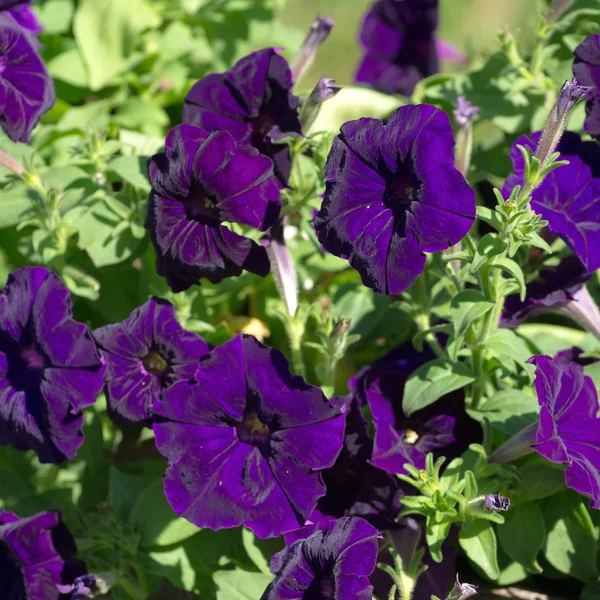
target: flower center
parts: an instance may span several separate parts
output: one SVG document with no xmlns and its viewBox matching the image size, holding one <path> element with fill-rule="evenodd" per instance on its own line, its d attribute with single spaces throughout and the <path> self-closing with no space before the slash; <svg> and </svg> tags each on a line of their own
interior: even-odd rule
<svg viewBox="0 0 600 600">
<path fill-rule="evenodd" d="M 7 341 L 0 339 L 0 351 L 6 355 L 8 364 L 7 378 L 13 388 L 19 391 L 25 391 L 38 385 L 39 384 L 46 366 L 46 362 L 43 355 L 32 340 L 29 335 L 25 335 L 23 339 L 18 343 L 11 340 Z"/>
<path fill-rule="evenodd" d="M 302 597 L 305 600 L 334 600 L 334 586 L 329 576 L 325 573 L 321 573 L 314 579 Z"/>
<path fill-rule="evenodd" d="M 413 188 L 409 177 L 402 174 L 402 176 L 389 179 L 386 184 L 386 188 L 384 198 L 384 204 L 393 211 L 398 209 L 398 204 L 404 208 L 416 199 L 415 196 L 415 189 Z"/>
<path fill-rule="evenodd" d="M 236 428 L 239 439 L 243 442 L 254 445 L 259 445 L 263 444 L 269 440 L 270 432 L 268 425 L 261 421 L 256 412 L 249 412 L 244 415 L 242 422 L 237 424 Z"/>
<path fill-rule="evenodd" d="M 252 145 L 258 149 L 262 148 L 262 147 L 265 142 L 265 138 L 267 135 L 273 128 L 276 124 L 268 111 L 264 110 L 259 113 L 258 116 L 250 120 L 253 128 L 252 135 Z"/>
<path fill-rule="evenodd" d="M 147 372 L 158 376 L 162 376 L 166 371 L 168 367 L 168 363 L 159 353 L 152 349 L 149 353 L 142 358 L 142 363 L 144 368 Z"/>
<path fill-rule="evenodd" d="M 195 220 L 205 224 L 220 224 L 219 212 L 217 206 L 216 201 L 207 194 L 200 184 L 194 183 L 187 198 L 184 201 L 184 208 L 188 219 Z"/>
<path fill-rule="evenodd" d="M 419 434 L 415 431 L 411 429 L 405 429 L 403 438 L 404 442 L 410 445 L 412 445 L 416 444 L 419 439 Z"/>
</svg>

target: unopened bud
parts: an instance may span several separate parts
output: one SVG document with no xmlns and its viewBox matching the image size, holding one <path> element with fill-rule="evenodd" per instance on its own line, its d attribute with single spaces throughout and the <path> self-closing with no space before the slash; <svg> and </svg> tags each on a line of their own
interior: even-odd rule
<svg viewBox="0 0 600 600">
<path fill-rule="evenodd" d="M 459 580 L 458 573 L 457 575 L 455 585 L 450 593 L 447 597 L 447 600 L 464 600 L 477 594 L 477 586 L 472 585 L 467 583 L 461 584 Z"/>
<path fill-rule="evenodd" d="M 349 330 L 351 325 L 351 319 L 342 318 L 335 322 L 331 335 L 331 339 L 335 342 L 341 341 L 345 337 Z"/>
<path fill-rule="evenodd" d="M 300 81 L 312 63 L 321 44 L 325 41 L 333 27 L 334 23 L 331 19 L 317 15 L 316 19 L 311 25 L 301 47 L 295 57 L 291 65 L 292 80 L 296 84 Z"/>
<path fill-rule="evenodd" d="M 456 122 L 460 127 L 464 127 L 470 124 L 476 115 L 480 112 L 480 108 L 474 105 L 463 96 L 459 96 L 457 99 L 457 108 L 453 112 Z"/>
<path fill-rule="evenodd" d="M 499 492 L 496 494 L 486 494 L 484 502 L 484 508 L 489 511 L 495 512 L 500 511 L 507 511 L 510 506 L 510 499 L 506 497 L 502 497 Z"/>
<path fill-rule="evenodd" d="M 547 165 L 550 157 L 554 152 L 563 134 L 572 111 L 578 102 L 583 99 L 591 88 L 587 86 L 580 86 L 575 78 L 571 82 L 566 81 L 560 91 L 558 98 L 551 111 L 546 122 L 540 141 L 535 154 L 536 158 L 540 161 L 542 169 Z"/>
<path fill-rule="evenodd" d="M 322 103 L 334 97 L 342 88 L 339 86 L 335 85 L 335 80 L 327 77 L 321 77 L 314 89 L 304 102 L 300 119 L 302 124 L 303 131 L 308 131 L 316 119 L 320 110 Z"/>
</svg>

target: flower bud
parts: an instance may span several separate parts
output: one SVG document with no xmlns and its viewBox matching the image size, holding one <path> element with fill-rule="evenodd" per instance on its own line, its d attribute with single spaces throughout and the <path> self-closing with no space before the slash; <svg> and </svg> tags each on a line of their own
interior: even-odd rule
<svg viewBox="0 0 600 600">
<path fill-rule="evenodd" d="M 578 102 L 585 97 L 591 88 L 586 86 L 580 86 L 575 78 L 570 82 L 566 81 L 560 91 L 558 98 L 551 111 L 547 120 L 538 146 L 535 155 L 539 159 L 542 168 L 547 166 L 550 157 L 554 152 L 563 134 L 572 111 Z"/>
<path fill-rule="evenodd" d="M 447 600 L 465 600 L 468 598 L 477 594 L 477 586 L 472 585 L 467 583 L 461 584 L 459 581 L 458 575 L 457 573 L 456 582 L 450 594 L 447 596 Z"/>
<path fill-rule="evenodd" d="M 321 44 L 325 41 L 333 27 L 334 23 L 331 19 L 317 15 L 316 19 L 311 25 L 301 47 L 295 57 L 291 65 L 292 78 L 295 84 L 300 81 L 312 63 Z"/>
<path fill-rule="evenodd" d="M 510 499 L 506 497 L 502 497 L 499 492 L 496 494 L 486 494 L 484 502 L 484 508 L 489 511 L 495 512 L 500 511 L 506 511 L 510 506 Z"/>
<path fill-rule="evenodd" d="M 335 85 L 335 80 L 327 77 L 321 77 L 317 84 L 304 103 L 300 119 L 303 131 L 308 131 L 316 119 L 320 110 L 322 103 L 334 97 L 342 88 L 339 86 Z"/>
</svg>

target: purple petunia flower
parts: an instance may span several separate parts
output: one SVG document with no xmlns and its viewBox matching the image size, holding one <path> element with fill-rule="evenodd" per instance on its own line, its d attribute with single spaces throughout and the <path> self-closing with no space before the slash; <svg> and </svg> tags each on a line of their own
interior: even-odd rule
<svg viewBox="0 0 600 600">
<path fill-rule="evenodd" d="M 193 382 L 181 381 L 164 390 L 162 402 L 153 403 L 152 411 L 166 420 L 153 425 L 158 451 L 170 460 L 165 477 L 165 494 L 175 512 L 198 526 L 216 529 L 246 525 L 260 537 L 276 536 L 302 526 L 315 508 L 318 498 L 326 494 L 320 471 L 333 465 L 343 444 L 344 417 L 341 411 L 327 400 L 319 388 L 305 383 L 301 377 L 290 375 L 287 361 L 279 351 L 266 347 L 250 335 L 238 335 L 201 359 Z"/>
<path fill-rule="evenodd" d="M 349 382 L 352 393 L 359 402 L 368 404 L 372 415 L 375 432 L 371 464 L 392 474 L 405 473 L 404 464 L 409 463 L 420 469 L 424 468 L 427 453 L 432 452 L 437 456 L 444 456 L 449 460 L 462 454 L 470 444 L 481 440 L 481 433 L 478 425 L 465 414 L 463 393 L 459 391 L 451 393 L 436 403 L 418 411 L 407 418 L 402 409 L 404 386 L 409 376 L 418 368 L 434 357 L 429 351 L 417 353 L 410 342 L 400 346 L 360 372 L 358 376 Z"/>
<path fill-rule="evenodd" d="M 535 387 L 541 409 L 539 421 L 526 428 L 503 445 L 489 458 L 493 462 L 506 462 L 520 457 L 534 450 L 553 463 L 566 463 L 565 480 L 567 486 L 591 498 L 593 508 L 600 508 L 600 448 L 598 444 L 600 437 L 600 420 L 597 416 L 598 410 L 598 396 L 593 381 L 584 374 L 583 366 L 547 356 L 534 356 L 528 361 L 536 365 Z"/>
<path fill-rule="evenodd" d="M 305 540 L 298 541 L 282 551 L 274 555 L 271 562 L 271 571 L 277 575 L 262 596 L 260 600 L 300 600 L 304 599 L 319 600 L 371 600 L 373 591 L 368 578 L 375 568 L 378 549 L 378 531 L 364 520 L 357 517 L 344 517 L 330 524 L 326 531 L 317 531 Z"/>
<path fill-rule="evenodd" d="M 599 168 L 597 160 L 598 151 L 574 139 L 570 132 L 564 143 L 560 142 L 556 150 L 561 153 L 561 159 L 569 160 L 569 164 L 556 169 L 546 176 L 540 186 L 533 191 L 531 203 L 531 208 L 549 222 L 548 229 L 565 241 L 589 271 L 594 271 L 600 267 L 600 179 L 594 177 L 592 169 L 587 163 L 595 164 L 595 169 Z M 523 184 L 524 164 L 523 156 L 516 145 L 523 145 L 534 150 L 539 143 L 541 132 L 537 132 L 529 136 L 521 136 L 514 143 L 510 154 L 515 172 L 507 178 L 501 192 L 507 199 L 515 185 Z M 578 149 L 582 151 L 582 156 L 566 153 Z"/>
<path fill-rule="evenodd" d="M 71 558 L 76 552 L 75 542 L 57 512 L 43 512 L 27 518 L 19 518 L 16 514 L 0 510 L 0 597 L 4 600 L 59 600 L 61 596 L 60 588 L 73 582 L 75 578 L 85 572 L 84 564 Z"/>
<path fill-rule="evenodd" d="M 378 0 L 366 15 L 360 34 L 360 42 L 364 49 L 365 53 L 355 78 L 358 83 L 365 83 L 382 92 L 392 94 L 399 93 L 408 96 L 412 94 L 417 83 L 422 79 L 438 72 L 438 61 L 435 36 L 438 19 L 438 0 Z"/>
<path fill-rule="evenodd" d="M 32 0 L 0 0 L 0 11 L 8 11 L 15 21 L 24 29 L 36 36 L 43 32 L 43 28 L 32 9 Z"/>
<path fill-rule="evenodd" d="M 41 118 L 55 103 L 55 92 L 53 82 L 43 62 L 37 53 L 35 45 L 37 42 L 30 32 L 25 30 L 7 13 L 1 13 L 0 18 L 0 125 L 11 140 L 19 142 L 29 142 L 31 133 Z"/>
<path fill-rule="evenodd" d="M 182 328 L 177 319 L 175 309 L 168 301 L 152 298 L 143 305 L 137 308 L 123 322 L 96 329 L 93 334 L 106 364 L 108 410 L 112 419 L 120 423 L 133 423 L 149 425 L 151 421 L 150 408 L 152 403 L 160 400 L 163 389 L 178 380 L 188 380 L 194 377 L 199 358 L 210 351 L 212 347 L 197 335 Z"/>
<path fill-rule="evenodd" d="M 146 224 L 157 252 L 157 272 L 164 276 L 173 291 L 183 291 L 204 277 L 216 283 L 227 277 L 239 275 L 243 269 L 264 276 L 270 271 L 266 250 L 252 240 L 236 233 L 224 225 L 223 221 L 239 223 L 264 231 L 277 221 L 280 209 L 280 190 L 273 173 L 272 161 L 250 146 L 238 146 L 230 134 L 224 131 L 209 132 L 190 125 L 180 125 L 171 130 L 166 139 L 166 151 L 155 155 L 148 162 L 149 177 L 152 187 Z"/>
<path fill-rule="evenodd" d="M 573 66 L 573 73 L 575 77 L 581 85 L 593 87 L 588 94 L 586 105 L 586 118 L 584 124 L 584 131 L 596 138 L 600 140 L 600 34 L 593 34 L 586 37 L 584 41 L 574 50 L 574 54 L 575 58 Z"/>
<path fill-rule="evenodd" d="M 373 441 L 367 433 L 367 425 L 355 400 L 351 400 L 347 407 L 344 446 L 333 467 L 321 472 L 328 491 L 318 502 L 317 509 L 321 514 L 335 517 L 350 516 L 360 516 L 380 530 L 389 529 L 397 526 L 396 518 L 401 508 L 399 498 L 403 494 L 400 480 L 391 476 L 385 471 L 374 466 L 369 462 L 373 452 Z M 315 521 L 314 515 L 309 520 Z"/>
<path fill-rule="evenodd" d="M 83 408 L 94 403 L 103 386 L 104 369 L 94 341 L 86 326 L 73 320 L 68 290 L 54 273 L 42 267 L 25 267 L 10 274 L 5 288 L 0 294 L 0 444 L 10 444 L 18 450 L 35 450 L 41 462 L 57 463 L 73 458 L 83 441 Z"/>
<path fill-rule="evenodd" d="M 219 129 L 229 132 L 239 144 L 250 145 L 273 160 L 276 174 L 282 185 L 286 185 L 291 171 L 291 158 L 289 146 L 280 142 L 285 136 L 302 134 L 298 114 L 299 99 L 292 94 L 292 78 L 288 62 L 271 47 L 248 55 L 236 63 L 231 70 L 220 74 L 211 74 L 198 81 L 187 94 L 184 105 L 183 122 L 202 127 L 209 131 Z"/>
<path fill-rule="evenodd" d="M 410 287 L 422 272 L 425 264 L 425 252 L 438 252 L 455 244 L 467 234 L 475 219 L 475 196 L 462 175 L 454 166 L 454 139 L 450 122 L 445 113 L 429 105 L 403 106 L 390 116 L 387 126 L 377 119 L 365 118 L 345 123 L 335 139 L 325 167 L 326 190 L 322 207 L 315 219 L 319 240 L 330 253 L 347 259 L 360 274 L 364 285 L 373 288 L 377 294 L 397 294 Z"/>
</svg>

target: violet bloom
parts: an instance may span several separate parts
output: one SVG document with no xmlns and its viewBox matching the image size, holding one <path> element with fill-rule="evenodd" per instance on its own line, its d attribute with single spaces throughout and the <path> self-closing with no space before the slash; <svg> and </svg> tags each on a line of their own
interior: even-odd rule
<svg viewBox="0 0 600 600">
<path fill-rule="evenodd" d="M 270 48 L 252 53 L 238 61 L 229 72 L 211 74 L 198 81 L 187 94 L 184 105 L 183 122 L 202 127 L 209 131 L 220 129 L 229 132 L 239 144 L 250 145 L 273 160 L 276 174 L 282 185 L 286 185 L 291 171 L 291 158 L 289 146 L 281 142 L 285 136 L 302 134 L 298 114 L 299 99 L 292 94 L 292 76 L 287 61 Z"/>
<path fill-rule="evenodd" d="M 438 0 L 378 0 L 366 15 L 360 34 L 360 42 L 364 49 L 365 53 L 355 78 L 358 83 L 365 83 L 382 92 L 390 94 L 398 93 L 408 96 L 412 94 L 417 83 L 422 79 L 438 72 L 438 61 L 435 36 L 438 19 Z"/>
<path fill-rule="evenodd" d="M 600 196 L 600 179 L 594 178 L 592 168 L 585 162 L 593 160 L 598 154 L 586 147 L 584 156 L 564 153 L 566 148 L 582 148 L 583 144 L 577 146 L 570 133 L 564 146 L 562 140 L 556 150 L 561 153 L 561 158 L 569 161 L 568 165 L 559 167 L 546 176 L 540 186 L 533 191 L 531 203 L 531 208 L 549 222 L 548 229 L 563 240 L 574 252 L 589 272 L 600 268 Z M 515 172 L 508 177 L 502 189 L 502 193 L 507 199 L 515 185 L 523 183 L 524 165 L 523 157 L 516 145 L 522 145 L 535 150 L 541 137 L 541 132 L 537 132 L 529 136 L 521 136 L 514 143 L 510 154 Z"/>
<path fill-rule="evenodd" d="M 11 140 L 18 142 L 29 142 L 31 133 L 41 118 L 55 103 L 55 93 L 53 81 L 35 48 L 36 40 L 29 32 L 24 30 L 8 13 L 0 13 L 0 125 Z"/>
<path fill-rule="evenodd" d="M 585 86 L 589 86 L 593 89 L 588 93 L 586 105 L 586 118 L 584 124 L 584 131 L 597 139 L 600 139 L 600 34 L 593 34 L 586 37 L 585 39 L 574 51 L 575 58 L 573 66 L 573 74 L 580 84 Z"/>
<path fill-rule="evenodd" d="M 177 319 L 174 307 L 167 301 L 152 297 L 143 305 L 137 308 L 123 322 L 96 329 L 93 334 L 106 364 L 107 393 L 109 414 L 115 422 L 149 425 L 151 421 L 150 406 L 160 400 L 163 389 L 178 380 L 188 380 L 194 377 L 199 358 L 211 350 L 211 346 L 197 335 L 182 328 Z"/>
<path fill-rule="evenodd" d="M 291 375 L 287 361 L 280 352 L 263 345 L 250 335 L 238 335 L 202 358 L 193 381 L 179 381 L 165 390 L 162 401 L 153 404 L 152 411 L 165 419 L 153 425 L 158 451 L 170 460 L 165 477 L 165 495 L 176 513 L 198 526 L 219 529 L 245 525 L 261 537 L 277 536 L 302 526 L 315 508 L 318 498 L 326 494 L 320 471 L 334 464 L 343 442 L 344 418 L 342 412 L 328 401 L 319 388 L 308 384 L 300 377 Z"/>
<path fill-rule="evenodd" d="M 20 26 L 24 29 L 31 32 L 35 36 L 39 35 L 43 32 L 43 28 L 32 9 L 31 4 L 31 0 L 0 0 L 0 11 L 7 11 Z"/>
<path fill-rule="evenodd" d="M 71 584 L 75 578 L 85 572 L 85 566 L 72 558 L 76 551 L 75 542 L 57 512 L 43 512 L 27 518 L 19 518 L 16 514 L 0 510 L 0 597 L 4 600 L 59 600 L 62 596 L 60 590 L 62 586 Z"/>
<path fill-rule="evenodd" d="M 493 462 L 505 462 L 514 460 L 534 450 L 553 463 L 566 463 L 565 480 L 567 486 L 592 498 L 591 508 L 600 508 L 600 447 L 598 443 L 600 436 L 600 420 L 597 416 L 598 410 L 598 396 L 593 381 L 584 374 L 583 366 L 576 363 L 569 363 L 546 356 L 534 356 L 528 361 L 536 365 L 535 387 L 541 409 L 539 421 L 526 428 L 503 445 L 489 458 Z"/>
<path fill-rule="evenodd" d="M 243 269 L 264 276 L 270 271 L 266 250 L 250 239 L 236 233 L 224 225 L 225 221 L 249 226 L 264 231 L 277 221 L 280 209 L 280 191 L 273 174 L 273 162 L 250 146 L 237 146 L 232 136 L 225 131 L 214 131 L 210 134 L 203 129 L 189 125 L 179 125 L 170 131 L 165 141 L 166 151 L 155 155 L 148 162 L 149 177 L 152 186 L 146 222 L 157 254 L 157 272 L 166 278 L 171 289 L 176 292 L 183 291 L 204 277 L 215 284 L 227 277 L 240 275 Z"/>
<path fill-rule="evenodd" d="M 0 297 L 0 444 L 9 444 L 18 450 L 35 450 L 43 463 L 57 463 L 74 458 L 83 441 L 83 408 L 94 403 L 104 384 L 103 377 L 104 369 L 94 341 L 87 327 L 73 320 L 68 290 L 54 273 L 42 267 L 26 267 L 12 272 Z"/>
<path fill-rule="evenodd" d="M 375 432 L 371 464 L 392 474 L 405 473 L 404 464 L 409 463 L 419 469 L 424 469 L 427 452 L 433 452 L 436 457 L 444 456 L 449 460 L 461 455 L 471 443 L 482 441 L 480 427 L 465 414 L 463 395 L 461 391 L 453 392 L 431 405 L 407 417 L 402 410 L 404 387 L 409 376 L 420 366 L 435 357 L 428 351 L 418 354 L 409 342 L 398 347 L 376 362 L 362 370 L 357 377 L 348 383 L 356 399 L 361 403 L 366 402 L 372 415 Z"/>
<path fill-rule="evenodd" d="M 317 531 L 305 540 L 298 541 L 273 556 L 271 563 L 271 571 L 277 575 L 262 596 L 260 600 L 372 600 L 373 590 L 368 578 L 375 568 L 378 549 L 378 531 L 364 520 L 357 517 L 344 517 L 330 524 L 326 531 Z"/>
<path fill-rule="evenodd" d="M 506 511 L 510 508 L 510 499 L 506 497 L 501 496 L 499 492 L 496 494 L 486 494 L 484 501 L 484 506 L 485 510 L 493 512 Z"/>
<path fill-rule="evenodd" d="M 445 113 L 428 104 L 400 107 L 389 119 L 386 125 L 376 119 L 365 118 L 345 123 L 335 139 L 325 167 L 326 191 L 321 209 L 315 219 L 319 240 L 330 253 L 347 259 L 360 274 L 364 285 L 373 288 L 377 294 L 398 294 L 411 286 L 423 270 L 425 263 L 425 252 L 439 252 L 457 243 L 469 232 L 475 217 L 475 196 L 462 175 L 454 166 L 454 138 L 449 119 Z"/>
<path fill-rule="evenodd" d="M 385 471 L 374 466 L 369 462 L 373 452 L 373 441 L 367 433 L 367 424 L 356 401 L 352 400 L 347 406 L 344 445 L 333 467 L 322 472 L 323 478 L 328 492 L 318 501 L 317 508 L 320 513 L 334 517 L 351 516 L 360 516 L 380 530 L 389 529 L 397 526 L 396 518 L 402 507 L 399 500 L 402 493 L 400 480 L 391 476 Z"/>
</svg>

